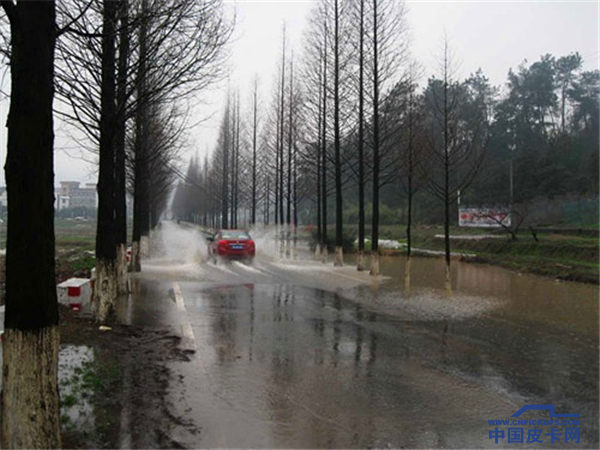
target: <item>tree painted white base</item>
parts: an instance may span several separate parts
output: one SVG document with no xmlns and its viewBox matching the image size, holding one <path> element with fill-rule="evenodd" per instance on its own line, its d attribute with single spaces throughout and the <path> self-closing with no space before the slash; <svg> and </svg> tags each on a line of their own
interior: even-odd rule
<svg viewBox="0 0 600 450">
<path fill-rule="evenodd" d="M 360 271 L 364 271 L 366 266 L 365 265 L 365 255 L 364 250 L 359 250 L 357 256 L 357 270 Z"/>
<path fill-rule="evenodd" d="M 140 253 L 142 257 L 148 257 L 149 255 L 149 237 L 147 236 L 141 236 L 140 243 Z"/>
<path fill-rule="evenodd" d="M 450 265 L 446 263 L 445 270 L 445 292 L 446 296 L 450 297 L 452 294 L 452 285 L 451 278 Z"/>
<path fill-rule="evenodd" d="M 133 241 L 132 246 L 132 250 L 130 267 L 132 272 L 140 272 L 141 270 L 141 264 L 140 243 L 137 241 Z"/>
<path fill-rule="evenodd" d="M 321 246 L 318 242 L 315 247 L 315 251 L 314 255 L 315 259 L 319 260 L 321 257 Z"/>
<path fill-rule="evenodd" d="M 95 320 L 101 323 L 105 323 L 115 312 L 115 304 L 117 296 L 117 275 L 114 261 L 109 261 L 101 259 L 97 259 L 96 264 L 96 280 L 94 285 L 94 289 L 92 301 L 92 308 Z"/>
<path fill-rule="evenodd" d="M 411 262 L 412 260 L 410 256 L 408 256 L 406 261 L 405 268 L 404 291 L 406 296 L 410 295 L 411 274 Z"/>
<path fill-rule="evenodd" d="M 321 255 L 321 259 L 323 263 L 327 263 L 328 261 L 328 250 L 326 245 L 325 245 L 322 250 Z"/>
<path fill-rule="evenodd" d="M 373 252 L 372 252 L 371 256 L 370 275 L 374 276 L 378 276 L 380 274 L 380 270 L 379 255 L 377 251 Z"/>
<path fill-rule="evenodd" d="M 337 246 L 335 249 L 334 262 L 334 266 L 339 267 L 343 266 L 343 249 L 341 246 Z"/>
<path fill-rule="evenodd" d="M 2 448 L 61 448 L 60 419 L 58 381 L 59 326 L 51 326 L 38 330 L 24 331 L 7 328 L 4 333 L 3 356 L 2 426 Z"/>
<path fill-rule="evenodd" d="M 125 244 L 120 244 L 117 248 L 116 270 L 117 278 L 117 284 L 118 294 L 126 294 L 129 292 L 128 279 L 128 266 L 126 256 L 126 248 Z"/>
</svg>

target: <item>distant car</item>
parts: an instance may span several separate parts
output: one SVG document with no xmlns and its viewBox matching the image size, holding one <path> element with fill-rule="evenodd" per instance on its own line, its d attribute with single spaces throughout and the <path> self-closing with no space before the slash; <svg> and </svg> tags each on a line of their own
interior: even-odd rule
<svg viewBox="0 0 600 450">
<path fill-rule="evenodd" d="M 255 243 L 247 232 L 242 230 L 220 230 L 213 236 L 207 238 L 209 259 L 213 260 L 216 263 L 218 259 L 234 260 L 234 259 L 252 262 L 254 258 L 256 249 Z"/>
</svg>

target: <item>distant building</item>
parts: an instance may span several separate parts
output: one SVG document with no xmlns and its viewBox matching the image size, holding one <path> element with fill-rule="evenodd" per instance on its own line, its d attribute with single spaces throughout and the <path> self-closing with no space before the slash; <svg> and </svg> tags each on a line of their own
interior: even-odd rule
<svg viewBox="0 0 600 450">
<path fill-rule="evenodd" d="M 96 185 L 89 183 L 81 187 L 79 182 L 67 181 L 65 182 L 60 182 L 60 187 L 55 189 L 55 201 L 54 206 L 56 210 L 80 206 L 91 208 L 97 208 L 97 202 Z M 0 207 L 5 208 L 7 207 L 7 192 L 6 187 L 0 187 Z"/>
<path fill-rule="evenodd" d="M 70 204 L 70 197 L 61 195 L 59 190 L 58 189 L 55 193 L 55 209 L 58 210 L 69 208 Z"/>
<path fill-rule="evenodd" d="M 81 187 L 79 182 L 69 181 L 62 181 L 56 197 L 56 209 L 79 207 L 97 208 L 97 201 L 96 184 L 88 183 Z"/>
<path fill-rule="evenodd" d="M 1 207 L 6 208 L 7 206 L 7 192 L 6 187 L 0 187 L 0 206 L 3 206 Z"/>
</svg>

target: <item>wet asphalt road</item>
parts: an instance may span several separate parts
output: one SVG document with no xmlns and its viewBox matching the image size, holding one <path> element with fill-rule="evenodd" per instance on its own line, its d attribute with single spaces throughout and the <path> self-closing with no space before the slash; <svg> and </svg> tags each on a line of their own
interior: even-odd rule
<svg viewBox="0 0 600 450">
<path fill-rule="evenodd" d="M 262 252 L 251 267 L 237 262 L 217 266 L 207 263 L 201 233 L 165 221 L 161 238 L 165 248 L 144 265 L 143 298 L 153 298 L 155 303 L 123 312 L 133 322 L 167 321 L 184 336 L 183 344 L 196 350 L 189 362 L 176 363 L 171 369 L 179 376 L 172 389 L 173 414 L 183 418 L 181 428 L 174 430 L 175 439 L 188 447 L 201 448 L 497 448 L 598 448 L 598 334 L 584 326 L 565 327 L 565 322 L 541 320 L 534 315 L 500 313 L 503 299 L 458 292 L 450 300 L 434 289 L 421 289 L 419 295 L 406 298 L 392 279 L 373 282 L 367 275 L 358 273 L 351 267 L 336 269 L 313 261 L 276 259 L 277 250 L 269 237 L 256 239 Z M 496 444 L 488 435 L 494 428 L 487 420 L 506 419 L 526 404 L 554 404 L 558 413 L 580 413 L 580 441 L 550 445 L 550 436 L 541 436 L 542 443 L 526 444 L 528 426 L 524 426 L 525 443 L 507 443 L 508 426 L 499 426 L 507 435 Z M 587 297 L 598 290 L 581 290 L 568 301 L 579 302 L 586 319 L 599 311 Z M 549 419 L 547 411 L 526 412 L 520 419 Z M 189 432 L 186 422 L 200 427 L 200 434 Z M 416 267 L 416 278 L 434 270 Z M 542 426 L 543 433 L 550 432 L 551 426 Z"/>
</svg>

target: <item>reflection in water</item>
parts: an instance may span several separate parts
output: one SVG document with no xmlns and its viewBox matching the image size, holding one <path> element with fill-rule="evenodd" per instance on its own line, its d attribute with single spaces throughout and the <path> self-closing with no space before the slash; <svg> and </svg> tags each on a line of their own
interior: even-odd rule
<svg viewBox="0 0 600 450">
<path fill-rule="evenodd" d="M 83 432 L 95 429 L 95 414 L 90 399 L 94 393 L 92 388 L 86 380 L 95 374 L 94 367 L 94 353 L 92 349 L 86 346 L 64 345 L 60 349 L 58 379 L 61 402 L 61 420 L 63 424 L 63 430 Z"/>
<path fill-rule="evenodd" d="M 543 277 L 516 273 L 497 267 L 455 261 L 451 267 L 454 290 L 452 302 L 461 307 L 461 314 L 474 312 L 478 314 L 486 312 L 478 307 L 478 303 L 484 303 L 485 308 L 497 315 L 507 316 L 512 319 L 521 317 L 559 327 L 564 330 L 569 329 L 590 336 L 595 343 L 598 339 L 598 320 L 599 314 L 598 287 L 594 285 L 566 282 L 559 282 Z M 411 296 L 419 297 L 421 292 L 426 292 L 428 297 L 443 289 L 444 271 L 444 260 L 436 258 L 411 258 Z M 381 257 L 382 274 L 392 277 L 386 280 L 381 288 L 382 294 L 393 293 L 397 297 L 404 287 L 403 277 L 398 275 L 403 274 L 406 262 L 405 258 L 389 257 Z"/>
<path fill-rule="evenodd" d="M 383 284 L 377 296 L 367 289 L 358 292 L 334 293 L 287 285 L 263 285 L 237 286 L 202 292 L 202 304 L 206 309 L 201 316 L 211 330 L 208 354 L 198 354 L 215 373 L 221 390 L 235 407 L 267 421 L 274 439 L 273 446 L 328 447 L 423 447 L 488 447 L 485 419 L 494 417 L 507 418 L 525 403 L 555 404 L 563 410 L 581 412 L 591 419 L 582 429 L 583 441 L 597 445 L 597 402 L 598 392 L 598 364 L 597 345 L 583 340 L 581 331 L 570 335 L 558 332 L 565 324 L 553 324 L 546 313 L 526 314 L 516 319 L 502 312 L 514 299 L 491 297 L 483 310 L 474 308 L 481 294 L 471 285 L 467 296 L 457 289 L 454 296 L 456 304 L 439 314 L 427 315 L 418 308 L 424 303 L 430 308 L 446 300 L 416 282 L 418 275 L 413 278 L 415 296 L 405 303 Z M 391 315 L 375 312 L 380 301 L 392 298 L 406 312 Z M 360 296 L 360 301 L 347 299 L 346 294 Z M 471 279 L 481 283 L 482 275 L 478 274 Z M 510 279 L 496 284 L 505 288 Z"/>
<path fill-rule="evenodd" d="M 248 357 L 249 361 L 252 361 L 253 357 L 254 338 L 255 320 L 255 304 L 254 306 L 255 299 L 254 290 L 254 286 L 252 285 L 249 295 L 250 299 L 250 344 L 248 348 Z"/>
</svg>

